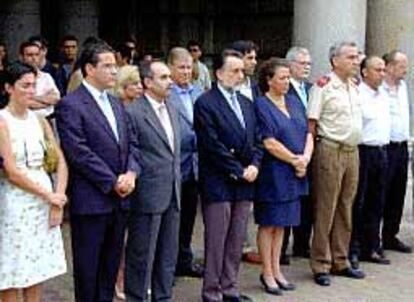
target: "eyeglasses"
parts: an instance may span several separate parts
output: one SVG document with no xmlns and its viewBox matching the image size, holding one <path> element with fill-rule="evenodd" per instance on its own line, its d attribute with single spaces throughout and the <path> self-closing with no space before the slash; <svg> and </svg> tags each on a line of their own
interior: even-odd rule
<svg viewBox="0 0 414 302">
<path fill-rule="evenodd" d="M 189 48 L 189 51 L 192 52 L 198 52 L 201 50 L 198 48 Z"/>
</svg>

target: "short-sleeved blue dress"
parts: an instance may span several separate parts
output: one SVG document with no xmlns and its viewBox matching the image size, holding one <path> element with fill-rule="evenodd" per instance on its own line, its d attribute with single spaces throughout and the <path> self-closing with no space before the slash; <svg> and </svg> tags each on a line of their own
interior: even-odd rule
<svg viewBox="0 0 414 302">
<path fill-rule="evenodd" d="M 257 183 L 257 192 L 254 207 L 255 220 L 258 225 L 269 226 L 296 226 L 300 224 L 300 197 L 308 194 L 308 183 L 306 178 L 299 178 L 295 176 L 295 169 L 289 164 L 276 158 L 267 151 L 265 151 Z M 268 97 L 264 96 L 256 100 L 255 107 L 259 129 L 263 140 L 267 138 L 274 138 L 295 154 L 303 154 L 306 142 L 306 138 L 308 131 L 307 120 L 300 103 L 297 99 L 285 95 L 285 101 L 290 117 L 283 113 Z"/>
</svg>

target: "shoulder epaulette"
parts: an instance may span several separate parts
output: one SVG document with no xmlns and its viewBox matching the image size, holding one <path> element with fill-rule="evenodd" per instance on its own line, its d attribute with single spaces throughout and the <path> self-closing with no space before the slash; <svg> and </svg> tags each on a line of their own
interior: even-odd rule
<svg viewBox="0 0 414 302">
<path fill-rule="evenodd" d="M 316 83 L 318 86 L 322 88 L 323 87 L 329 82 L 331 78 L 327 75 L 324 75 L 326 76 L 321 77 Z"/>
</svg>

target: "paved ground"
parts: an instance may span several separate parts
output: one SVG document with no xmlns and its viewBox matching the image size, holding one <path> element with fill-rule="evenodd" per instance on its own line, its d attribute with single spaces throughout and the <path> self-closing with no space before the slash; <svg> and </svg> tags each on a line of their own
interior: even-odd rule
<svg viewBox="0 0 414 302">
<path fill-rule="evenodd" d="M 367 278 L 359 281 L 335 277 L 330 288 L 321 288 L 313 283 L 307 260 L 301 259 L 292 259 L 291 265 L 284 270 L 289 280 L 297 284 L 297 290 L 286 294 L 282 297 L 275 297 L 264 294 L 259 284 L 260 266 L 243 264 L 240 276 L 240 285 L 242 292 L 248 294 L 257 302 L 284 301 L 306 301 L 311 302 L 315 301 L 378 302 L 396 301 L 403 302 L 409 302 L 414 301 L 414 254 L 407 255 L 389 252 L 388 256 L 393 261 L 391 266 L 381 266 L 373 264 L 363 264 L 363 268 L 367 274 Z M 53 279 L 45 284 L 44 302 L 74 302 L 71 269 L 69 267 L 69 272 L 63 276 Z M 201 281 L 196 279 L 182 278 L 177 281 L 174 290 L 174 301 L 183 302 L 195 302 L 199 301 Z M 414 222 L 412 214 L 412 195 L 410 182 L 405 211 L 404 222 L 400 237 L 410 244 L 414 246 Z M 202 225 L 198 217 L 194 239 L 197 256 L 201 257 L 203 248 L 202 239 Z M 68 256 L 68 262 L 70 265 L 69 227 L 65 224 L 64 233 Z M 251 234 L 255 234 L 255 228 L 252 224 L 249 229 Z"/>
</svg>

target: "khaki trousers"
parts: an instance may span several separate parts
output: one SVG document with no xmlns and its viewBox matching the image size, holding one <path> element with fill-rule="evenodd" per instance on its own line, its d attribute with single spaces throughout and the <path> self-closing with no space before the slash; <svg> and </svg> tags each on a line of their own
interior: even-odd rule
<svg viewBox="0 0 414 302">
<path fill-rule="evenodd" d="M 359 163 L 358 147 L 344 149 L 339 145 L 335 145 L 323 141 L 317 141 L 313 161 L 312 171 L 313 183 L 311 191 L 311 196 L 314 208 L 314 232 L 311 249 L 311 258 L 310 262 L 313 273 L 328 273 L 331 271 L 338 271 L 343 269 L 349 267 L 348 256 L 348 251 L 352 228 L 352 207 L 355 197 L 358 183 Z"/>
</svg>

